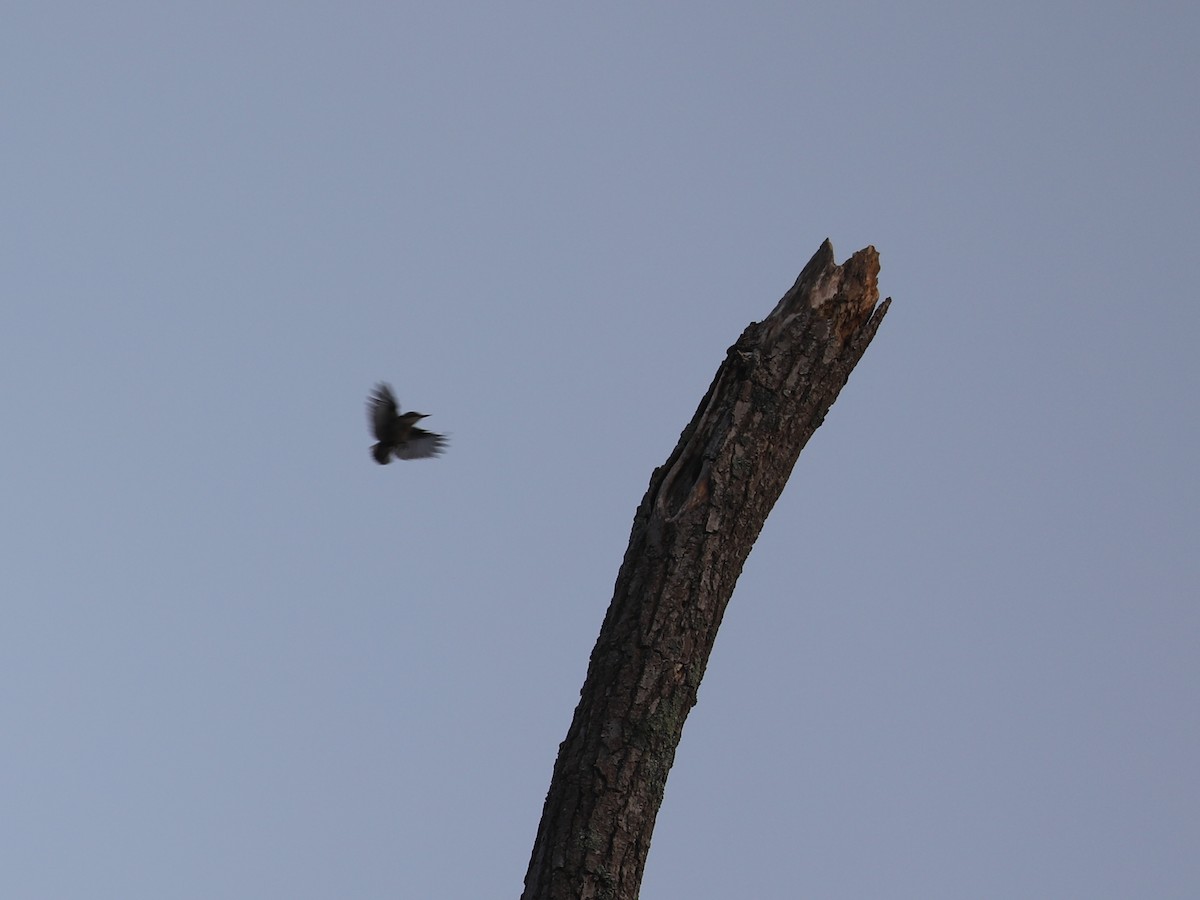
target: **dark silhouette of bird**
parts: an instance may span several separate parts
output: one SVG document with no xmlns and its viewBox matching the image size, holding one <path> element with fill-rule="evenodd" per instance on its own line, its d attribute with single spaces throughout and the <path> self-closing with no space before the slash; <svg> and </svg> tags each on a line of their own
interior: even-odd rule
<svg viewBox="0 0 1200 900">
<path fill-rule="evenodd" d="M 415 423 L 428 416 L 415 412 L 400 413 L 397 402 L 389 385 L 381 382 L 376 386 L 367 403 L 368 417 L 373 434 L 377 441 L 371 448 L 372 456 L 378 464 L 388 464 L 393 456 L 403 460 L 435 457 L 441 454 L 446 444 L 445 436 L 416 427 Z"/>
</svg>

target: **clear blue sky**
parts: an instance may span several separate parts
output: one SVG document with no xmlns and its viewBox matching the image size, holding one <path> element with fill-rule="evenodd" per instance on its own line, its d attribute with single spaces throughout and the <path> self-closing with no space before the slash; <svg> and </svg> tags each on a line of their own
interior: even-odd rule
<svg viewBox="0 0 1200 900">
<path fill-rule="evenodd" d="M 210 900 L 517 897 L 559 740 L 564 736 L 640 498 L 742 327 L 766 315 L 826 236 L 840 257 L 874 243 L 894 305 L 878 337 L 801 459 L 739 582 L 668 784 L 641 894 L 648 898 L 1193 898 L 1200 889 L 1200 500 L 1197 475 L 1200 13 L 1194 3 L 604 4 L 47 3 L 11 2 L 0 35 L 0 411 L 3 415 L 0 589 L 0 896 L 24 900 Z M 363 400 L 381 378 L 452 441 L 445 458 L 377 467 L 369 458 Z"/>
</svg>

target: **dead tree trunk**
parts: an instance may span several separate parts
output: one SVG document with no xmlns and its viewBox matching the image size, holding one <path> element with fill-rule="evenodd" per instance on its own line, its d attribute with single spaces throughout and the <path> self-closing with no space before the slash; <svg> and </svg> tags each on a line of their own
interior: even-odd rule
<svg viewBox="0 0 1200 900">
<path fill-rule="evenodd" d="M 748 554 L 806 442 L 821 423 L 878 328 L 891 299 L 878 305 L 878 254 L 869 246 L 838 267 L 827 240 L 804 268 L 796 282 L 764 321 L 750 324 L 728 352 L 699 408 L 663 467 L 656 469 L 634 521 L 630 540 L 566 740 L 561 744 L 525 881 L 523 900 L 629 900 L 637 898 L 657 812 L 687 714 L 694 704 L 722 616 Z"/>
</svg>

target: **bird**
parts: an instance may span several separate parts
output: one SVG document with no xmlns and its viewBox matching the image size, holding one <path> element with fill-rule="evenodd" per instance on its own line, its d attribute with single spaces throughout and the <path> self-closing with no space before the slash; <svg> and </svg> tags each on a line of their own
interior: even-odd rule
<svg viewBox="0 0 1200 900">
<path fill-rule="evenodd" d="M 445 436 L 416 427 L 415 423 L 428 416 L 412 411 L 401 414 L 391 388 L 387 383 L 381 382 L 376 385 L 367 402 L 368 418 L 372 432 L 377 442 L 370 449 L 376 463 L 383 465 L 390 463 L 392 456 L 404 460 L 436 457 L 442 453 L 446 444 Z"/>
</svg>

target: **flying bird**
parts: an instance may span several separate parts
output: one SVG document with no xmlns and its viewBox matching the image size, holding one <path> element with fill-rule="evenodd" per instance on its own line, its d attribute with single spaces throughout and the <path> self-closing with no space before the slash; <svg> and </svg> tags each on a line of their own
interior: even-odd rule
<svg viewBox="0 0 1200 900">
<path fill-rule="evenodd" d="M 393 455 L 399 459 L 417 459 L 434 457 L 441 454 L 446 444 L 445 436 L 416 427 L 415 423 L 428 416 L 415 412 L 400 413 L 397 402 L 389 385 L 381 382 L 376 386 L 367 403 L 368 417 L 373 434 L 377 441 L 370 450 L 377 464 L 387 465 Z"/>
</svg>

